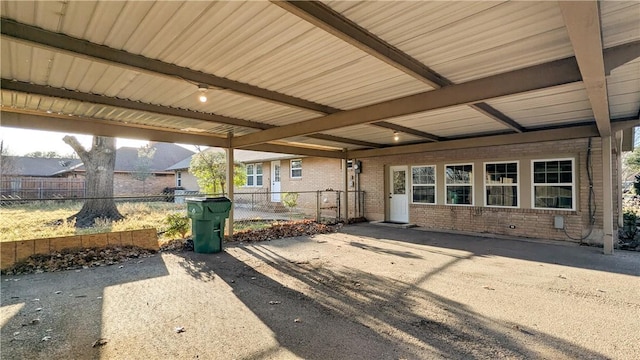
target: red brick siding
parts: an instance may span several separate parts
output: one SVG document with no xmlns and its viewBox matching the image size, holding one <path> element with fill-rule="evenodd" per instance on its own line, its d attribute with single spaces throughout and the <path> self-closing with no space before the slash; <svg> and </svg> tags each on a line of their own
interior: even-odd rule
<svg viewBox="0 0 640 360">
<path fill-rule="evenodd" d="M 554 215 L 564 215 L 567 233 L 576 238 L 587 234 L 589 227 L 588 202 L 589 190 L 586 167 L 587 157 L 587 139 L 476 148 L 362 159 L 363 169 L 361 176 L 361 186 L 365 193 L 365 216 L 370 220 L 385 220 L 387 166 L 395 165 L 437 165 L 438 179 L 437 185 L 438 191 L 437 205 L 410 204 L 409 209 L 410 222 L 430 229 L 464 231 L 561 240 L 569 240 L 564 231 L 554 228 Z M 531 209 L 531 159 L 542 159 L 566 158 L 575 158 L 576 190 L 576 211 L 548 210 Z M 483 162 L 517 160 L 520 164 L 520 200 L 521 208 L 496 208 L 484 206 Z M 474 189 L 475 207 L 444 205 L 444 177 L 442 173 L 445 165 L 452 163 L 474 163 Z M 594 230 L 589 240 L 601 241 L 603 221 L 602 200 L 602 159 L 600 138 L 593 138 L 592 143 L 592 162 L 596 209 Z M 614 196 L 614 210 L 617 224 L 617 196 Z M 618 164 L 614 156 L 614 172 Z M 614 186 L 614 195 L 619 187 Z"/>
</svg>

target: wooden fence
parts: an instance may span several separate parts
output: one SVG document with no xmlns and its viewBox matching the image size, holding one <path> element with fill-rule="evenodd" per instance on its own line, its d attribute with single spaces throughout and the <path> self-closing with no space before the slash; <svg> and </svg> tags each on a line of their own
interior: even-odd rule
<svg viewBox="0 0 640 360">
<path fill-rule="evenodd" d="M 64 198 L 80 198 L 85 196 L 85 180 L 82 178 L 52 178 L 30 177 L 2 177 L 0 180 L 0 198 L 39 199 Z"/>
</svg>

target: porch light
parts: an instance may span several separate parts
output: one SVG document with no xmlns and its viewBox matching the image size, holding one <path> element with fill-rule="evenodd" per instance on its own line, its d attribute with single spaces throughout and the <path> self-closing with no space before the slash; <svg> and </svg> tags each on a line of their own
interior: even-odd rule
<svg viewBox="0 0 640 360">
<path fill-rule="evenodd" d="M 203 103 L 205 103 L 207 100 L 206 92 L 208 88 L 207 85 L 201 84 L 197 86 L 200 93 L 199 97 L 199 101 Z"/>
<path fill-rule="evenodd" d="M 400 138 L 398 132 L 396 131 L 394 131 L 393 136 L 393 140 L 397 142 L 397 140 L 398 142 Z"/>
</svg>

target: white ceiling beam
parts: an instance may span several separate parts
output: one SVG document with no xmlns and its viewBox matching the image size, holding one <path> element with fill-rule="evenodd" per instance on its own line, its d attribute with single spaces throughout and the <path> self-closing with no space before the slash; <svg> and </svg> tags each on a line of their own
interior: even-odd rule
<svg viewBox="0 0 640 360">
<path fill-rule="evenodd" d="M 551 129 L 531 130 L 525 133 L 519 133 L 496 135 L 438 142 L 405 145 L 397 146 L 381 149 L 374 149 L 356 150 L 348 151 L 347 155 L 349 159 L 356 159 L 385 156 L 398 155 L 436 151 L 463 149 L 494 146 L 509 145 L 525 143 L 532 143 L 548 141 L 557 141 L 582 138 L 595 137 L 600 137 L 596 124 L 581 125 Z M 614 131 L 622 131 L 640 125 L 640 119 L 636 118 L 626 118 L 613 121 L 612 126 Z"/>
<path fill-rule="evenodd" d="M 595 137 L 599 136 L 596 126 L 592 125 L 574 126 L 573 127 L 549 130 L 531 131 L 524 133 L 498 135 L 449 141 L 398 146 L 386 149 L 354 150 L 348 152 L 348 158 L 353 159 L 358 159 L 372 157 L 387 156 L 436 151 L 462 149 L 528 143 L 590 137 Z"/>
<path fill-rule="evenodd" d="M 229 146 L 229 138 L 212 135 L 198 134 L 158 127 L 132 124 L 126 124 L 107 120 L 59 114 L 50 114 L 33 111 L 12 108 L 2 107 L 0 111 L 3 127 L 10 127 L 26 129 L 34 129 L 50 131 L 77 133 L 99 136 L 120 137 L 174 143 L 182 143 L 225 148 Z M 334 151 L 277 144 L 271 144 L 267 143 L 245 148 L 249 150 L 319 157 L 324 157 L 341 159 L 345 156 L 343 151 Z"/>
<path fill-rule="evenodd" d="M 601 34 L 600 16 L 597 1 L 591 0 L 587 1 L 558 1 L 560 7 L 587 93 L 600 135 L 604 136 L 611 136 L 611 129 L 603 49 Z"/>
<path fill-rule="evenodd" d="M 575 58 L 571 57 L 553 62 L 530 67 L 429 91 L 337 113 L 310 120 L 303 121 L 234 138 L 233 147 L 243 147 L 269 141 L 320 132 L 343 127 L 369 123 L 380 120 L 449 107 L 474 103 L 496 98 L 580 81 L 581 77 Z"/>
<path fill-rule="evenodd" d="M 185 109 L 169 107 L 159 105 L 143 103 L 138 101 L 134 101 L 75 91 L 28 83 L 8 80 L 3 78 L 0 83 L 2 89 L 16 91 L 30 94 L 75 100 L 83 102 L 99 104 L 116 107 L 159 114 L 187 118 L 207 122 L 211 122 L 261 130 L 274 128 L 277 126 L 242 119 L 234 118 L 208 113 L 193 111 Z M 341 137 L 322 134 L 310 134 L 306 137 L 322 140 L 365 147 L 378 148 L 383 146 L 380 144 Z"/>
</svg>

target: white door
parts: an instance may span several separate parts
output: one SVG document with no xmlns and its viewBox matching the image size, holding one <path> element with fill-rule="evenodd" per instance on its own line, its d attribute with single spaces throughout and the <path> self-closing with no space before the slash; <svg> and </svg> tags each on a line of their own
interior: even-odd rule
<svg viewBox="0 0 640 360">
<path fill-rule="evenodd" d="M 409 219 L 408 208 L 409 210 L 408 201 L 408 166 L 390 166 L 390 181 L 389 206 L 390 210 L 389 215 L 389 222 L 408 223 Z"/>
<path fill-rule="evenodd" d="M 271 161 L 271 202 L 281 202 L 280 190 L 281 191 L 280 183 L 281 179 L 281 168 L 280 161 Z"/>
</svg>

